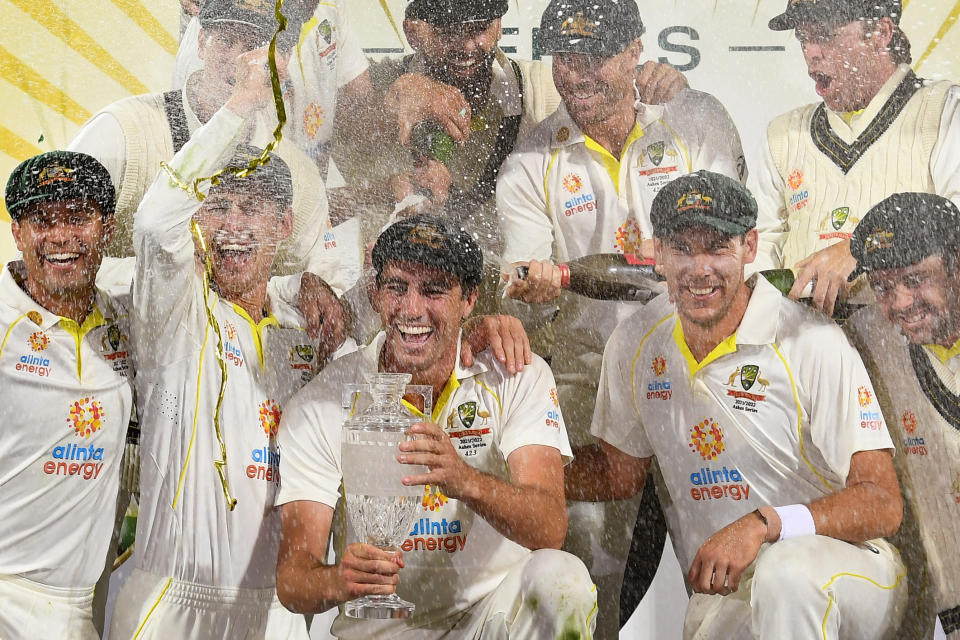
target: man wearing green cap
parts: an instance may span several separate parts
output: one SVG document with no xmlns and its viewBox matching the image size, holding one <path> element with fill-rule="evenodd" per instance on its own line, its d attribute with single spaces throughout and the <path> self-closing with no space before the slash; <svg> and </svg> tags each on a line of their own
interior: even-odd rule
<svg viewBox="0 0 960 640">
<path fill-rule="evenodd" d="M 903 10 L 901 0 L 791 0 L 784 12 L 769 21 L 771 30 L 793 30 L 822 103 L 807 105 L 776 118 L 768 127 L 765 157 L 758 180 L 760 247 L 757 269 L 785 266 L 798 274 L 790 296 L 812 296 L 815 306 L 831 314 L 838 297 L 847 297 L 856 302 L 871 300 L 864 280 L 847 282 L 855 263 L 850 251 L 850 236 L 869 208 L 886 196 L 899 190 L 935 193 L 960 202 L 960 86 L 919 79 L 910 68 L 910 42 L 899 26 Z"/>
<path fill-rule="evenodd" d="M 591 638 L 597 601 L 587 569 L 578 558 L 558 550 L 567 531 L 563 491 L 563 464 L 569 460 L 570 450 L 550 368 L 538 356 L 518 374 L 511 374 L 488 350 L 478 354 L 469 366 L 458 357 L 462 323 L 474 307 L 482 272 L 480 245 L 453 221 L 420 214 L 389 226 L 379 237 L 371 254 L 377 285 L 371 296 L 383 329 L 368 347 L 334 361 L 287 406 L 279 434 L 283 483 L 276 501 L 283 507 L 283 533 L 277 572 L 278 594 L 291 610 L 316 613 L 364 595 L 395 593 L 416 606 L 411 618 L 387 620 L 355 619 L 341 613 L 331 631 L 341 639 L 396 638 L 415 640 L 438 638 Z M 432 411 L 424 412 L 424 403 L 404 403 L 410 413 L 424 420 L 410 429 L 416 438 L 399 446 L 398 462 L 415 465 L 401 481 L 408 486 L 424 485 L 415 523 L 396 551 L 386 551 L 360 541 L 348 522 L 347 542 L 333 565 L 326 562 L 327 538 L 341 494 L 341 482 L 347 461 L 341 459 L 341 429 L 351 414 L 342 402 L 343 387 L 374 373 L 410 373 L 413 384 L 430 386 L 434 400 Z"/>
<path fill-rule="evenodd" d="M 87 153 L 97 158 L 108 168 L 116 186 L 117 198 L 117 232 L 108 251 L 109 255 L 126 257 L 134 254 L 132 234 L 134 214 L 162 162 L 168 162 L 197 128 L 211 117 L 230 97 L 240 74 L 255 71 L 272 98 L 266 46 L 278 28 L 273 0 L 209 0 L 204 2 L 199 15 L 201 30 L 199 39 L 203 68 L 191 75 L 181 91 L 135 96 L 110 104 L 85 124 L 69 145 L 69 149 Z M 293 232 L 280 248 L 274 269 L 276 273 L 289 274 L 309 269 L 331 283 L 335 289 L 343 290 L 345 286 L 339 279 L 339 261 L 329 224 L 326 194 L 320 174 L 314 163 L 288 139 L 283 139 L 275 150 L 295 175 Z M 276 119 L 271 98 L 250 116 L 239 134 L 247 144 L 263 148 L 271 141 Z M 286 65 L 300 25 L 291 19 L 287 30 L 279 35 L 276 60 L 282 81 L 286 76 Z M 257 51 L 255 59 L 248 56 L 244 62 L 250 69 L 238 69 L 238 56 Z"/>
<path fill-rule="evenodd" d="M 960 382 L 957 377 L 960 334 L 960 210 L 948 199 L 925 193 L 897 193 L 881 201 L 868 212 L 851 238 L 851 251 L 857 262 L 856 275 L 865 274 L 879 303 L 854 315 L 845 326 L 868 366 L 897 448 L 897 460 L 906 498 L 915 515 L 933 588 L 927 591 L 949 640 L 960 638 L 960 555 L 956 553 L 960 540 Z M 924 573 L 915 572 L 918 581 Z"/>
<path fill-rule="evenodd" d="M 13 171 L 6 185 L 5 203 L 12 220 L 11 230 L 23 260 L 5 265 L 0 280 L 0 388 L 6 418 L 0 440 L 4 453 L 0 470 L 0 638 L 58 637 L 74 640 L 97 640 L 92 611 L 94 586 L 102 573 L 112 533 L 124 443 L 132 400 L 129 382 L 130 351 L 126 303 L 96 287 L 95 278 L 114 225 L 114 194 L 108 171 L 93 158 L 81 153 L 53 151 L 26 160 Z"/>
<path fill-rule="evenodd" d="M 616 325 L 639 307 L 636 303 L 594 300 L 561 291 L 559 263 L 593 254 L 616 253 L 636 261 L 653 258 L 649 208 L 657 191 L 672 179 L 698 169 L 709 169 L 742 180 L 745 168 L 739 133 L 723 106 L 711 95 L 687 89 L 662 106 L 644 103 L 635 88 L 631 71 L 638 65 L 643 49 L 644 24 L 634 0 L 554 0 L 544 10 L 540 25 L 540 47 L 553 56 L 553 77 L 563 101 L 559 108 L 533 131 L 505 162 L 497 184 L 497 198 L 505 266 L 530 265 L 527 280 L 512 279 L 506 289 L 506 310 L 525 320 L 529 331 L 539 327 L 554 340 L 540 349 L 548 349 L 575 447 L 596 441 L 588 432 L 604 344 Z M 601 637 L 615 637 L 621 580 L 638 502 L 571 505 L 572 527 L 565 548 L 583 558 L 590 568 L 599 590 Z"/>
<path fill-rule="evenodd" d="M 685 620 L 684 638 L 891 638 L 901 617 L 906 588 L 904 569 L 895 548 L 881 538 L 897 531 L 901 518 L 901 497 L 892 462 L 892 444 L 864 366 L 837 326 L 827 319 L 784 297 L 762 277 L 744 282 L 744 268 L 757 256 L 756 203 L 747 190 L 726 176 L 702 171 L 675 180 L 658 192 L 651 211 L 657 265 L 666 277 L 670 301 L 652 302 L 618 327 L 607 345 L 592 431 L 602 442 L 591 449 L 579 450 L 564 479 L 569 497 L 594 500 L 626 497 L 639 492 L 652 459 L 657 457 L 668 494 L 667 521 L 677 554 L 693 592 Z"/>
</svg>

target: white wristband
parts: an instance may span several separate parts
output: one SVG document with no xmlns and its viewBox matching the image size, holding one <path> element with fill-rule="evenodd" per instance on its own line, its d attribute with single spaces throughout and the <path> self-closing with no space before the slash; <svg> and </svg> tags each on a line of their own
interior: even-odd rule
<svg viewBox="0 0 960 640">
<path fill-rule="evenodd" d="M 778 540 L 782 541 L 787 539 L 816 534 L 815 523 L 811 512 L 807 506 L 802 504 L 796 504 L 773 508 L 781 519 L 781 530 Z"/>
</svg>

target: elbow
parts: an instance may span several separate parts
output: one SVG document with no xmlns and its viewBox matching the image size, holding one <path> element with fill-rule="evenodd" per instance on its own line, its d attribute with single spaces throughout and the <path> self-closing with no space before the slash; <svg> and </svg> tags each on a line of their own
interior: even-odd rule
<svg viewBox="0 0 960 640">
<path fill-rule="evenodd" d="M 887 537 L 892 536 L 897 533 L 902 522 L 903 516 L 903 502 L 901 493 L 898 489 L 897 491 L 891 491 L 887 505 L 887 512 L 884 524 L 886 525 L 885 530 L 880 537 Z"/>
</svg>

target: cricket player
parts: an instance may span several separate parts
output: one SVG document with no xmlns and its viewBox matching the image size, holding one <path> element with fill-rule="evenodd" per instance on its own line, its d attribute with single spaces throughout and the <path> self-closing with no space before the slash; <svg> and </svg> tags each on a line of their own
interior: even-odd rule
<svg viewBox="0 0 960 640">
<path fill-rule="evenodd" d="M 858 263 L 854 275 L 866 274 L 879 304 L 856 313 L 845 326 L 867 363 L 895 442 L 904 495 L 916 515 L 932 585 L 932 599 L 949 640 L 960 639 L 960 556 L 955 552 L 960 542 L 960 431 L 957 368 L 960 349 L 960 210 L 948 199 L 927 193 L 899 193 L 882 200 L 866 214 L 851 238 L 851 250 Z"/>
<path fill-rule="evenodd" d="M 6 185 L 5 205 L 12 218 L 11 230 L 23 260 L 6 265 L 0 277 L 0 393 L 6 418 L 0 439 L 5 453 L 0 472 L 0 638 L 54 637 L 75 640 L 99 639 L 92 616 L 93 590 L 105 563 L 112 532 L 124 442 L 133 399 L 130 386 L 130 335 L 125 301 L 97 289 L 94 279 L 114 226 L 114 192 L 108 171 L 90 155 L 55 150 L 28 159 L 15 168 Z"/>
<path fill-rule="evenodd" d="M 798 274 L 790 296 L 812 295 L 815 306 L 831 314 L 838 295 L 857 301 L 871 301 L 864 281 L 847 282 L 855 264 L 849 242 L 851 234 L 870 207 L 892 193 L 903 191 L 933 192 L 960 203 L 960 156 L 955 152 L 960 140 L 960 87 L 947 81 L 932 82 L 917 77 L 911 69 L 910 41 L 899 25 L 903 10 L 901 0 L 789 0 L 786 10 L 768 23 L 772 30 L 793 30 L 803 52 L 808 71 L 823 102 L 803 106 L 777 118 L 768 126 L 764 160 L 757 181 L 760 241 L 757 270 L 785 266 Z"/>
<path fill-rule="evenodd" d="M 255 50 L 239 56 L 236 84 L 229 100 L 198 130 L 155 179 L 135 217 L 136 266 L 132 317 L 141 436 L 141 484 L 135 569 L 124 585 L 115 606 L 110 633 L 114 638 L 307 638 L 305 619 L 285 610 L 275 596 L 275 567 L 280 534 L 280 513 L 272 507 L 280 481 L 276 432 L 286 400 L 318 370 L 327 355 L 303 329 L 282 327 L 272 312 L 276 304 L 267 294 L 267 282 L 277 249 L 293 229 L 291 170 L 276 154 L 243 179 L 224 172 L 217 187 L 193 182 L 229 166 L 246 167 L 262 150 L 238 144 L 250 118 L 269 101 L 262 53 Z M 209 287 L 205 275 L 206 259 L 209 263 Z"/>
<path fill-rule="evenodd" d="M 893 638 L 906 596 L 906 574 L 896 549 L 882 538 L 896 532 L 902 517 L 902 501 L 892 461 L 892 446 L 875 393 L 859 356 L 831 320 L 784 297 L 762 277 L 744 281 L 744 268 L 757 254 L 756 201 L 736 180 L 701 170 L 675 180 L 659 191 L 651 211 L 657 263 L 666 277 L 670 305 L 649 304 L 618 327 L 607 345 L 592 431 L 602 442 L 578 453 L 564 480 L 568 495 L 581 499 L 606 499 L 630 496 L 641 488 L 652 458 L 657 457 L 669 496 L 666 522 L 693 595 L 686 614 L 684 638 Z"/>
<path fill-rule="evenodd" d="M 526 320 L 529 331 L 542 328 L 555 344 L 534 346 L 550 354 L 574 447 L 595 442 L 589 431 L 604 344 L 618 322 L 637 310 L 638 304 L 594 300 L 561 291 L 560 263 L 597 253 L 620 253 L 638 261 L 652 258 L 652 231 L 648 213 L 656 192 L 672 179 L 698 169 L 708 169 L 743 180 L 745 168 L 739 133 L 723 106 L 711 95 L 687 89 L 663 105 L 644 104 L 636 93 L 632 72 L 642 56 L 644 27 L 636 3 L 611 0 L 554 0 L 544 9 L 540 30 L 540 47 L 553 56 L 553 76 L 563 104 L 525 139 L 505 162 L 498 181 L 497 194 L 507 285 L 505 311 Z M 601 637 L 616 637 L 620 588 L 638 502 L 571 505 L 571 529 L 565 548 L 586 561 L 599 588 Z M 530 266 L 527 280 L 510 279 L 510 271 L 521 264 Z"/>
<path fill-rule="evenodd" d="M 417 605 L 412 619 L 360 620 L 339 615 L 331 631 L 339 638 L 405 638 L 478 637 L 519 638 L 592 637 L 596 600 L 588 572 L 577 558 L 558 550 L 567 531 L 562 468 L 570 453 L 551 372 L 539 357 L 514 376 L 487 350 L 476 355 L 470 367 L 457 358 L 461 323 L 474 307 L 483 264 L 479 244 L 452 222 L 431 216 L 417 216 L 395 223 L 379 237 L 371 255 L 377 275 L 373 300 L 384 329 L 369 346 L 332 362 L 317 379 L 301 391 L 286 409 L 279 436 L 283 482 L 277 501 L 283 508 L 283 532 L 277 574 L 278 593 L 287 607 L 300 612 L 319 612 L 365 594 L 396 594 Z M 425 486 L 417 523 L 396 553 L 357 542 L 351 528 L 336 564 L 325 563 L 327 540 L 341 494 L 341 427 L 350 414 L 340 403 L 344 386 L 377 371 L 411 373 L 413 384 L 430 385 L 437 400 L 429 417 L 420 413 L 423 403 L 410 409 L 424 420 L 411 428 L 421 438 L 399 445 L 398 461 L 428 467 L 427 474 L 411 473 L 403 484 Z"/>
</svg>

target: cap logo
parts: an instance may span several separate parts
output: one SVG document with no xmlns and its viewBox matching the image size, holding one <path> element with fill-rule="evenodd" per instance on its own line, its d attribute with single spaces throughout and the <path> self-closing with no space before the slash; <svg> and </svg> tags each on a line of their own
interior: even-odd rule
<svg viewBox="0 0 960 640">
<path fill-rule="evenodd" d="M 408 240 L 414 244 L 422 244 L 434 249 L 441 249 L 444 243 L 445 237 L 436 227 L 424 224 L 419 224 L 411 230 L 408 235 Z"/>
<path fill-rule="evenodd" d="M 864 249 L 866 254 L 869 254 L 875 250 L 889 248 L 892 246 L 895 234 L 891 232 L 882 229 L 878 229 L 867 236 L 864 242 Z"/>
<path fill-rule="evenodd" d="M 677 209 L 678 213 L 690 210 L 703 211 L 710 211 L 712 207 L 712 198 L 697 191 L 692 191 L 683 194 L 678 200 L 677 205 Z"/>
<path fill-rule="evenodd" d="M 60 165 L 51 165 L 41 170 L 38 175 L 38 186 L 45 186 L 54 182 L 72 182 L 76 179 L 70 174 L 75 173 L 75 169 Z"/>
<path fill-rule="evenodd" d="M 595 37 L 595 31 L 597 23 L 585 17 L 582 12 L 577 12 L 575 15 L 567 17 L 560 27 L 561 34 L 567 36 Z"/>
</svg>

